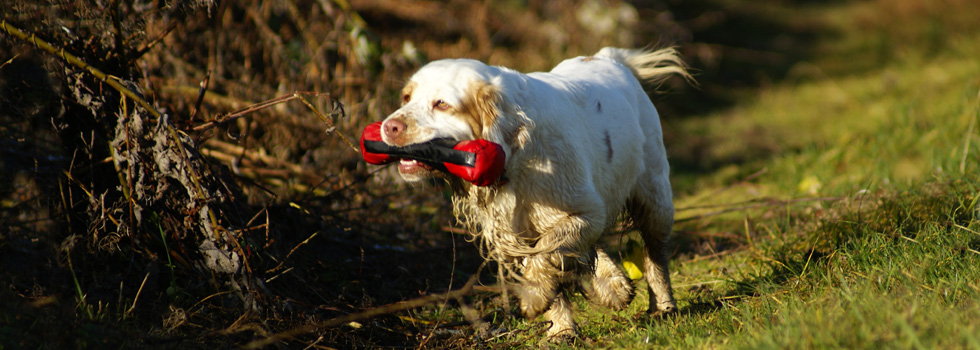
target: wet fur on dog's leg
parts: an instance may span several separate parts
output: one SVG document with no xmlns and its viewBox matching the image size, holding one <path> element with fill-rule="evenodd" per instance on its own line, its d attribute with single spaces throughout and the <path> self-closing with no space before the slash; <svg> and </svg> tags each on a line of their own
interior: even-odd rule
<svg viewBox="0 0 980 350">
<path fill-rule="evenodd" d="M 523 274 L 524 282 L 516 288 L 516 293 L 520 301 L 520 307 L 522 312 L 527 318 L 531 319 L 548 309 L 555 298 L 557 293 L 559 275 L 563 274 L 562 267 L 564 258 L 558 253 L 543 253 L 527 257 L 524 263 Z"/>
<path fill-rule="evenodd" d="M 666 243 L 670 236 L 674 220 L 674 212 L 669 191 L 664 191 L 666 178 L 662 177 L 647 177 L 641 179 L 637 186 L 637 190 L 628 204 L 628 210 L 643 239 L 645 248 L 644 270 L 650 298 L 648 312 L 654 314 L 675 312 L 677 308 L 672 292 L 669 269 L 669 259 L 666 249 Z"/>
</svg>

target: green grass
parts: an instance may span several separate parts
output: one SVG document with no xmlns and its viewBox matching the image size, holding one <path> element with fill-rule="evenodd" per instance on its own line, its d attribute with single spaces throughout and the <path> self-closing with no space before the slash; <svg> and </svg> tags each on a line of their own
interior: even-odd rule
<svg viewBox="0 0 980 350">
<path fill-rule="evenodd" d="M 911 1 L 828 5 L 811 9 L 806 15 L 820 14 L 836 27 L 838 36 L 821 44 L 824 55 L 798 65 L 795 76 L 751 94 L 735 108 L 700 117 L 668 122 L 668 131 L 679 133 L 679 140 L 699 138 L 699 171 L 681 169 L 674 174 L 678 219 L 707 215 L 677 224 L 679 248 L 724 240 L 726 250 L 714 256 L 682 251 L 672 263 L 672 278 L 681 312 L 660 320 L 639 316 L 646 307 L 645 286 L 637 284 L 639 295 L 627 311 L 615 312 L 589 303 L 579 295 L 573 296 L 584 341 L 555 347 L 639 348 L 776 349 L 799 348 L 980 349 L 980 226 L 977 201 L 980 196 L 980 126 L 975 125 L 980 117 L 980 27 L 966 25 L 962 13 L 980 10 L 980 5 L 950 0 L 926 7 L 923 19 L 905 21 L 901 28 L 884 25 L 891 21 L 911 19 L 919 8 Z M 530 346 L 538 339 L 527 337 L 539 324 L 520 320 L 504 322 L 504 326 L 525 331 L 493 340 L 492 344 Z M 691 143 L 679 143 L 672 157 L 690 156 Z M 791 203 L 792 198 L 826 198 Z M 711 214 L 719 209 L 738 209 L 722 214 Z"/>
<path fill-rule="evenodd" d="M 724 328 L 731 332 L 730 343 L 746 348 L 979 348 L 980 323 L 976 317 L 980 309 L 980 272 L 975 267 L 980 261 L 980 254 L 976 251 L 980 238 L 976 232 L 974 201 L 977 189 L 959 185 L 945 185 L 934 188 L 934 192 L 904 191 L 867 199 L 882 202 L 869 210 L 855 210 L 844 216 L 826 221 L 811 233 L 816 244 L 809 249 L 800 249 L 792 244 L 779 247 L 763 254 L 774 256 L 770 272 L 749 280 L 748 287 L 756 293 L 734 307 L 737 328 Z"/>
</svg>

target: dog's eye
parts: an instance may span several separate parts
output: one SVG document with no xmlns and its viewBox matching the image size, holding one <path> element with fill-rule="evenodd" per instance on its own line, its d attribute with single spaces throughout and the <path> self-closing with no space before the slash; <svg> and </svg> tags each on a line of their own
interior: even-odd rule
<svg viewBox="0 0 980 350">
<path fill-rule="evenodd" d="M 406 104 L 411 100 L 411 96 L 409 94 L 405 94 L 401 96 L 402 104 Z"/>
<path fill-rule="evenodd" d="M 449 108 L 449 104 L 445 102 L 446 101 L 440 99 L 435 102 L 433 106 L 437 109 L 441 110 L 445 110 Z"/>
</svg>

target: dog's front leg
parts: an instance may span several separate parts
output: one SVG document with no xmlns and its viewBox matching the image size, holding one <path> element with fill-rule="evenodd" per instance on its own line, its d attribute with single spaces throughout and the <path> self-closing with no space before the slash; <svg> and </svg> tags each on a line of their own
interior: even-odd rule
<svg viewBox="0 0 980 350">
<path fill-rule="evenodd" d="M 553 342 L 563 342 L 569 338 L 574 338 L 578 334 L 576 325 L 573 318 L 573 314 L 571 304 L 563 293 L 558 293 L 551 306 L 545 314 L 545 317 L 551 322 L 551 326 L 547 331 L 547 338 L 543 339 Z"/>
<path fill-rule="evenodd" d="M 523 276 L 524 280 L 518 291 L 522 312 L 530 319 L 552 307 L 552 303 L 556 298 L 560 284 L 581 269 L 588 267 L 593 258 L 591 248 L 601 235 L 604 223 L 601 215 L 568 215 L 557 222 L 535 243 L 535 248 L 542 249 L 542 253 L 528 256 L 524 262 Z M 548 312 L 549 319 L 570 319 L 570 310 L 565 306 L 555 312 Z"/>
<path fill-rule="evenodd" d="M 553 252 L 549 253 L 542 253 L 530 256 L 524 261 L 523 276 L 524 281 L 516 291 L 520 302 L 521 311 L 527 318 L 532 319 L 549 308 L 557 294 L 557 287 L 564 274 L 564 258 L 560 253 Z"/>
</svg>

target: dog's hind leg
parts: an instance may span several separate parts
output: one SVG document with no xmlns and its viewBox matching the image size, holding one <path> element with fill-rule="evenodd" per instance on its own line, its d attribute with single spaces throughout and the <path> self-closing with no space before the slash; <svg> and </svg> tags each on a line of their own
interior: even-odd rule
<svg viewBox="0 0 980 350">
<path fill-rule="evenodd" d="M 653 313 L 668 313 L 676 311 L 676 303 L 672 294 L 666 247 L 672 228 L 674 220 L 674 211 L 672 202 L 670 185 L 666 175 L 655 175 L 648 171 L 639 180 L 628 203 L 627 209 L 636 227 L 640 231 L 645 247 L 644 272 L 648 286 L 650 297 L 648 312 Z"/>
</svg>

